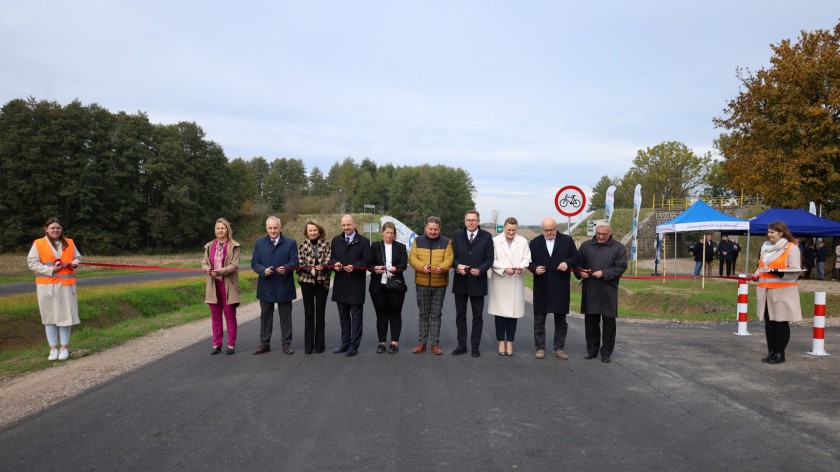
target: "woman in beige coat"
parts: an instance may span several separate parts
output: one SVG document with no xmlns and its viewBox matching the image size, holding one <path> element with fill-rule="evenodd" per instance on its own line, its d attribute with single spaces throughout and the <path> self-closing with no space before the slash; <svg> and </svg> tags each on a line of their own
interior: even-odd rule
<svg viewBox="0 0 840 472">
<path fill-rule="evenodd" d="M 793 237 L 785 223 L 778 221 L 768 225 L 767 239 L 761 247 L 758 268 L 752 277 L 758 281 L 757 296 L 757 317 L 764 320 L 768 351 L 768 355 L 761 360 L 770 364 L 778 364 L 785 361 L 785 350 L 790 338 L 790 322 L 801 321 L 802 315 L 797 280 L 800 274 L 801 264 L 800 249 L 793 242 Z"/>
<path fill-rule="evenodd" d="M 499 355 L 513 356 L 513 343 L 518 318 L 523 317 L 525 309 L 524 296 L 524 279 L 523 270 L 529 266 L 531 259 L 529 243 L 524 237 L 517 235 L 518 223 L 515 218 L 511 217 L 505 220 L 503 234 L 498 235 L 493 238 L 494 250 L 493 274 L 490 281 L 488 313 L 495 316 L 496 337 L 499 343 Z"/>
<path fill-rule="evenodd" d="M 45 222 L 44 229 L 47 236 L 34 241 L 27 258 L 28 267 L 36 274 L 37 295 L 42 322 L 45 327 L 50 349 L 48 360 L 66 360 L 69 356 L 68 346 L 72 326 L 80 323 L 77 300 L 75 271 L 81 260 L 81 256 L 72 239 L 64 237 L 62 225 L 57 218 L 50 218 Z"/>
<path fill-rule="evenodd" d="M 233 239 L 231 224 L 225 218 L 219 218 L 215 225 L 215 239 L 204 246 L 204 253 L 202 261 L 202 268 L 207 274 L 205 303 L 209 304 L 213 337 L 213 347 L 210 355 L 218 355 L 221 351 L 223 336 L 222 315 L 225 318 L 228 332 L 227 355 L 234 354 L 237 332 L 236 309 L 240 299 L 239 295 L 238 272 L 240 261 L 240 244 Z"/>
</svg>

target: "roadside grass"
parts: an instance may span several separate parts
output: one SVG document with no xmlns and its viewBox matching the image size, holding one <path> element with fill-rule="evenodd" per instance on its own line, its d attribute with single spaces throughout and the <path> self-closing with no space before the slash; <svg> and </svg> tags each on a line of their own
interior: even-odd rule
<svg viewBox="0 0 840 472">
<path fill-rule="evenodd" d="M 90 354 L 104 350 L 149 333 L 206 317 L 209 312 L 204 300 L 204 277 L 168 281 L 87 288 L 79 292 L 79 305 L 81 324 L 74 327 L 71 340 L 71 350 Z M 32 294 L 4 297 L 0 317 L 0 380 L 22 373 L 49 367 L 53 362 L 46 360 L 46 345 L 43 325 L 41 325 L 36 296 Z M 240 275 L 241 304 L 255 300 L 256 273 L 243 271 Z"/>
<path fill-rule="evenodd" d="M 644 319 L 672 320 L 690 322 L 712 322 L 737 320 L 737 283 L 731 280 L 707 279 L 705 288 L 701 288 L 701 281 L 693 279 L 665 280 L 644 280 L 622 279 L 619 285 L 619 316 Z M 810 292 L 800 292 L 800 302 L 804 319 L 813 319 L 814 294 Z M 572 278 L 571 286 L 570 307 L 572 311 L 579 312 L 581 304 L 581 290 L 576 280 Z M 748 320 L 756 321 L 756 284 L 749 284 L 748 305 Z M 827 294 L 827 306 L 838 306 L 840 296 Z M 526 272 L 525 285 L 533 289 L 533 275 Z"/>
</svg>

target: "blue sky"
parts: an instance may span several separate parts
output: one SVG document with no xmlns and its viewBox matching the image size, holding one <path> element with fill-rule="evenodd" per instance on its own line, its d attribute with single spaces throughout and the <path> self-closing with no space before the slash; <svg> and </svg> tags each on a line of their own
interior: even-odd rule
<svg viewBox="0 0 840 472">
<path fill-rule="evenodd" d="M 770 44 L 798 37 L 801 30 L 832 29 L 840 20 L 837 1 L 707 1 L 703 2 L 423 1 L 237 2 L 205 1 L 61 1 L 5 2 L 0 7 L 0 102 L 23 98 L 96 103 L 112 111 L 146 112 L 153 123 L 196 122 L 230 157 L 298 158 L 325 171 L 347 156 L 398 165 L 443 164 L 465 168 L 475 181 L 477 207 L 486 219 L 494 211 L 537 225 L 544 215 L 559 216 L 552 201 L 556 190 L 565 185 L 593 186 L 602 175 L 624 175 L 638 150 L 667 141 L 681 141 L 698 153 L 713 151 L 713 141 L 720 133 L 711 122 L 738 93 L 737 66 L 756 70 L 769 64 Z"/>
</svg>

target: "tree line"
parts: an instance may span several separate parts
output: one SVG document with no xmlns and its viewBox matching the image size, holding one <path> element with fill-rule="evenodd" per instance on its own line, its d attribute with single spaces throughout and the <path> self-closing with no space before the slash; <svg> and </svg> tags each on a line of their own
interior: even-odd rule
<svg viewBox="0 0 840 472">
<path fill-rule="evenodd" d="M 301 158 L 280 158 L 270 161 L 260 156 L 229 160 L 220 145 L 208 139 L 197 123 L 152 124 L 145 113 L 112 112 L 96 104 L 84 105 L 77 100 L 66 105 L 32 98 L 10 100 L 0 110 L 0 248 L 9 250 L 27 247 L 33 239 L 43 235 L 42 223 L 50 216 L 59 216 L 69 235 L 77 239 L 81 248 L 99 253 L 144 249 L 169 250 L 194 247 L 206 239 L 207 229 L 219 216 L 235 221 L 281 214 L 290 219 L 302 214 L 362 213 L 364 204 L 374 205 L 377 213 L 390 214 L 414 228 L 422 228 L 425 217 L 433 213 L 447 221 L 459 221 L 466 210 L 473 208 L 475 188 L 468 171 L 441 165 L 397 166 L 390 164 L 379 166 L 368 157 L 359 162 L 350 157 L 334 164 L 326 174 L 316 166 L 308 170 Z"/>
</svg>

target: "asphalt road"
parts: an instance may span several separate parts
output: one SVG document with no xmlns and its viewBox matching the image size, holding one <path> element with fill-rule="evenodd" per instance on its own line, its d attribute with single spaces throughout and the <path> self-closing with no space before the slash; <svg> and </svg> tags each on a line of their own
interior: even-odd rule
<svg viewBox="0 0 840 472">
<path fill-rule="evenodd" d="M 365 332 L 359 356 L 352 358 L 330 353 L 304 355 L 302 351 L 302 304 L 294 305 L 295 355 L 288 356 L 277 350 L 256 357 L 249 354 L 257 344 L 259 320 L 241 325 L 236 356 L 209 356 L 209 338 L 0 431 L 0 471 L 143 471 L 216 470 L 345 471 L 368 470 L 525 470 L 837 471 L 840 467 L 840 362 L 837 356 L 814 358 L 803 353 L 810 348 L 810 329 L 795 328 L 786 363 L 775 367 L 760 363 L 764 345 L 762 326 L 751 322 L 752 337 L 734 336 L 735 323 L 692 325 L 619 322 L 617 349 L 610 364 L 584 359 L 583 319 L 571 316 L 566 361 L 533 358 L 531 306 L 519 325 L 514 357 L 497 356 L 492 317 L 486 315 L 481 358 L 449 355 L 455 343 L 453 298 L 447 293 L 442 336 L 443 356 L 411 354 L 417 335 L 416 305 L 410 288 L 405 305 L 402 351 L 396 355 L 375 353 L 375 317 L 369 301 L 365 306 Z M 339 338 L 335 304 L 328 304 L 327 345 L 335 346 Z M 829 328 L 826 339 L 837 339 L 838 330 Z"/>
</svg>

